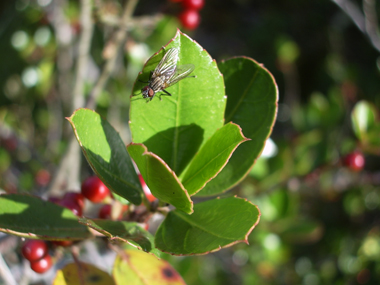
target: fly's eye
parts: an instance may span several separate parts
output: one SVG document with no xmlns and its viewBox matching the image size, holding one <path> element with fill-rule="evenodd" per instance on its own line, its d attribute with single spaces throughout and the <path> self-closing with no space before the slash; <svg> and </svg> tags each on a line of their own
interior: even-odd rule
<svg viewBox="0 0 380 285">
<path fill-rule="evenodd" d="M 155 93 L 153 89 L 149 89 L 148 94 L 149 98 L 150 97 L 154 96 Z"/>
<path fill-rule="evenodd" d="M 141 90 L 142 92 L 143 97 L 145 98 L 149 96 L 149 93 L 151 89 L 148 85 L 146 86 Z"/>
</svg>

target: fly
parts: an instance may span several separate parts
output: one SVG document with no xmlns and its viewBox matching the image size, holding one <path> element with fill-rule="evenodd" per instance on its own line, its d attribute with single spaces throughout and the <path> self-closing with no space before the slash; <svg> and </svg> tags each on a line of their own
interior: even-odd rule
<svg viewBox="0 0 380 285">
<path fill-rule="evenodd" d="M 165 89 L 173 85 L 179 81 L 189 76 L 188 75 L 192 73 L 195 68 L 193 64 L 189 64 L 178 66 L 177 65 L 179 58 L 179 50 L 176 48 L 169 48 L 157 66 L 151 74 L 150 78 L 147 85 L 141 90 L 143 98 L 148 99 L 147 102 L 152 100 L 157 92 L 163 91 L 166 94 L 161 94 L 166 95 L 173 96 Z"/>
</svg>

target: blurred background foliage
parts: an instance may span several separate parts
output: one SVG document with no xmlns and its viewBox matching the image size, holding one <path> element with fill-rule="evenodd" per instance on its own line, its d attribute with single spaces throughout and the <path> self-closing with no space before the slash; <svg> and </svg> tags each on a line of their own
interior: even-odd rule
<svg viewBox="0 0 380 285">
<path fill-rule="evenodd" d="M 249 245 L 239 244 L 209 255 L 194 257 L 167 257 L 171 263 L 189 284 L 380 284 L 380 137 L 379 133 L 380 81 L 380 53 L 342 10 L 331 0 L 231 0 L 227 1 L 207 0 L 201 12 L 201 25 L 195 30 L 186 32 L 206 49 L 217 61 L 238 55 L 248 56 L 263 64 L 275 77 L 279 90 L 279 106 L 277 122 L 265 152 L 244 181 L 225 195 L 238 194 L 258 205 L 261 211 L 261 221 L 249 237 Z M 31 193 L 43 195 L 50 191 L 49 184 L 67 147 L 71 132 L 69 124 L 63 117 L 71 116 L 78 42 L 81 33 L 79 1 L 66 0 L 18 0 L 0 2 L 0 186 L 3 193 Z M 177 27 L 182 28 L 176 16 L 182 8 L 175 1 L 139 0 L 126 39 L 106 87 L 98 97 L 96 110 L 108 119 L 120 133 L 125 142 L 129 144 L 128 117 L 129 98 L 134 81 L 145 60 L 174 36 Z M 109 39 L 116 27 L 113 20 L 122 14 L 125 2 L 95 0 L 93 10 L 94 32 L 91 44 L 91 55 L 86 74 L 85 94 L 89 94 L 98 79 L 110 51 Z M 354 151 L 364 152 L 365 168 L 353 172 L 341 158 Z M 4 255 L 9 266 L 17 266 L 17 259 L 9 252 Z M 351 1 L 361 12 L 364 0 Z M 376 1 L 374 14 L 380 15 L 380 3 Z M 359 100 L 364 107 L 358 109 L 352 110 Z M 82 173 L 90 173 L 84 163 Z"/>
</svg>

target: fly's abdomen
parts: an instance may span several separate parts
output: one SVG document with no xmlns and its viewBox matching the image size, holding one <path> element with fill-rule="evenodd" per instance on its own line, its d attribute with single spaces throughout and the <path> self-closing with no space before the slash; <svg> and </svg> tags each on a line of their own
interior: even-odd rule
<svg viewBox="0 0 380 285">
<path fill-rule="evenodd" d="M 165 81 L 160 77 L 156 77 L 152 80 L 151 84 L 151 88 L 156 92 L 157 92 L 165 88 L 164 85 L 165 87 Z"/>
</svg>

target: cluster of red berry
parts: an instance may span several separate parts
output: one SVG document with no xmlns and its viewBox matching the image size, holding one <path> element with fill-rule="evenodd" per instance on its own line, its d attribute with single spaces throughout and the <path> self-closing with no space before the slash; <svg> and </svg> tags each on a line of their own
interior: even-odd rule
<svg viewBox="0 0 380 285">
<path fill-rule="evenodd" d="M 50 269 L 52 265 L 52 259 L 48 252 L 48 248 L 47 243 L 41 240 L 27 240 L 23 245 L 21 250 L 23 255 L 26 259 L 30 261 L 30 265 L 32 270 L 38 273 L 43 273 Z"/>
<path fill-rule="evenodd" d="M 71 210 L 76 216 L 82 216 L 85 200 L 85 198 L 94 203 L 101 203 L 107 196 L 112 195 L 110 191 L 102 181 L 98 177 L 94 176 L 86 179 L 81 186 L 81 193 L 73 192 L 66 192 L 63 197 L 50 197 L 48 200 Z M 43 273 L 50 269 L 52 265 L 52 259 L 48 252 L 48 245 L 45 241 L 39 240 L 27 240 L 22 247 L 22 253 L 25 258 L 30 261 L 30 265 L 33 270 L 38 273 Z M 102 219 L 110 219 L 111 217 L 112 206 L 109 204 L 105 204 L 99 210 L 98 217 Z M 157 199 L 151 194 L 151 193 L 140 173 L 139 178 L 146 197 L 151 202 Z M 70 241 L 52 241 L 51 244 L 58 246 L 68 246 L 73 243 Z M 125 204 L 119 217 L 121 218 L 122 214 L 129 208 Z M 147 224 L 145 227 L 147 231 Z"/>
<path fill-rule="evenodd" d="M 84 199 L 86 198 L 90 201 L 94 203 L 99 203 L 105 200 L 106 197 L 112 195 L 110 191 L 107 187 L 97 176 L 87 178 L 82 184 L 81 187 L 81 193 L 71 192 L 66 192 L 62 198 L 54 197 L 50 197 L 49 200 L 50 201 L 57 204 L 69 209 L 77 216 L 82 216 L 84 205 Z M 106 204 L 101 207 L 99 212 L 98 217 L 102 219 L 110 219 L 111 217 L 112 205 Z M 148 201 L 152 202 L 156 199 L 151 193 L 145 182 L 139 173 L 139 178 L 146 197 L 147 197 Z M 121 215 L 129 208 L 125 204 L 122 210 Z"/>
<path fill-rule="evenodd" d="M 178 16 L 179 20 L 180 20 L 183 27 L 187 29 L 192 30 L 196 29 L 199 25 L 200 21 L 200 16 L 199 11 L 203 8 L 204 4 L 204 0 L 169 0 L 172 2 L 181 2 L 183 9 L 183 10 Z"/>
<path fill-rule="evenodd" d="M 109 190 L 98 177 L 94 176 L 95 177 L 90 177 L 83 182 L 81 189 L 81 193 L 73 192 L 66 192 L 62 198 L 58 197 L 50 197 L 49 200 L 50 201 L 57 204 L 69 209 L 77 216 L 82 216 L 84 205 L 84 199 L 86 198 L 94 203 L 98 203 L 102 201 L 110 194 Z"/>
</svg>

